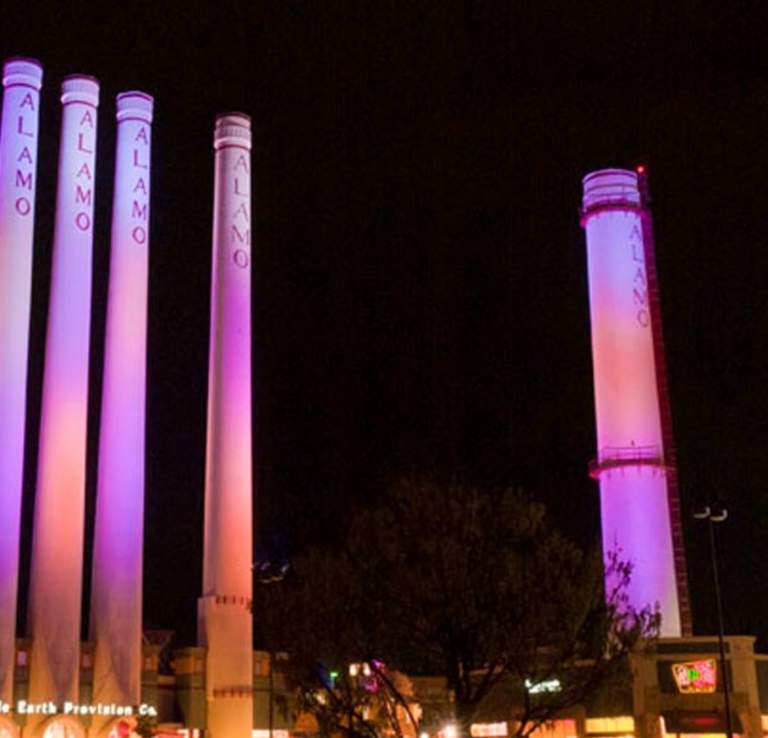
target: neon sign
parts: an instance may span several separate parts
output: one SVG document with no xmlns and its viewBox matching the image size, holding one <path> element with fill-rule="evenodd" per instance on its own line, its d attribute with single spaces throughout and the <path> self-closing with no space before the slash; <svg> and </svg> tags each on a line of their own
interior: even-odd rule
<svg viewBox="0 0 768 738">
<path fill-rule="evenodd" d="M 715 691 L 717 679 L 717 668 L 715 659 L 705 659 L 695 661 L 672 664 L 672 671 L 679 693 L 711 693 Z"/>
<path fill-rule="evenodd" d="M 525 679 L 525 687 L 529 694 L 555 693 L 561 691 L 562 687 L 559 679 L 552 679 L 535 682 L 529 679 Z"/>
<path fill-rule="evenodd" d="M 34 714 L 47 715 L 61 714 L 74 715 L 131 716 L 135 715 L 153 717 L 157 716 L 157 707 L 144 703 L 137 706 L 127 705 L 120 705 L 113 703 L 96 703 L 82 704 L 66 701 L 61 705 L 51 701 L 33 703 L 26 700 L 18 700 L 13 711 L 11 704 L 0 699 L 0 715 L 8 714 L 12 712 L 22 715 L 30 715 Z"/>
<path fill-rule="evenodd" d="M 508 726 L 506 722 L 498 722 L 496 723 L 473 723 L 470 727 L 470 735 L 474 738 L 505 738 L 508 734 Z"/>
</svg>

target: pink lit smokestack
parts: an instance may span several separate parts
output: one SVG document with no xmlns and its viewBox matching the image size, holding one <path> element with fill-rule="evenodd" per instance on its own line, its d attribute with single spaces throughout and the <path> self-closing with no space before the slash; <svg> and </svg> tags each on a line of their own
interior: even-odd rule
<svg viewBox="0 0 768 738">
<path fill-rule="evenodd" d="M 582 225 L 586 231 L 598 452 L 592 471 L 600 485 L 603 551 L 615 551 L 633 566 L 628 594 L 631 607 L 660 606 L 662 636 L 678 636 L 682 633 L 668 488 L 668 468 L 661 415 L 653 318 L 654 305 L 649 292 L 649 275 L 644 234 L 644 210 L 636 172 L 614 169 L 597 171 L 584 178 Z"/>
<path fill-rule="evenodd" d="M 37 168 L 39 102 L 43 71 L 39 62 L 29 59 L 8 59 L 3 68 L 3 103 L 0 127 L 0 520 L 3 524 L 0 539 L 0 702 L 11 703 L 16 622 L 25 423 L 26 384 L 33 253 L 34 214 Z"/>
<path fill-rule="evenodd" d="M 29 600 L 28 629 L 32 641 L 30 665 L 29 702 L 76 700 L 78 696 L 83 546 L 84 501 L 93 218 L 96 135 L 99 86 L 95 78 L 79 75 L 67 77 L 62 84 L 62 111 L 50 299 L 47 329 Z"/>
<path fill-rule="evenodd" d="M 252 486 L 250 285 L 251 261 L 250 118 L 238 112 L 217 117 L 214 134 L 215 173 L 206 475 L 203 590 L 198 609 L 199 645 L 207 647 L 206 691 L 208 729 L 212 738 L 250 738 L 253 719 L 252 615 L 249 608 L 252 594 Z"/>
<path fill-rule="evenodd" d="M 101 415 L 93 569 L 90 636 L 95 645 L 93 701 L 129 705 L 140 703 L 142 624 L 142 559 L 144 496 L 147 306 L 152 98 L 141 91 L 117 95 L 117 138 L 112 219 L 111 252 Z"/>
</svg>

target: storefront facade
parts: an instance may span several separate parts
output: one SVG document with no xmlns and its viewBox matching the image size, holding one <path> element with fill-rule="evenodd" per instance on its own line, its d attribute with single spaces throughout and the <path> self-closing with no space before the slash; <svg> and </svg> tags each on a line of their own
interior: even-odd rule
<svg viewBox="0 0 768 738">
<path fill-rule="evenodd" d="M 593 704 L 575 706 L 558 719 L 539 728 L 531 738 L 725 738 L 727 731 L 722 669 L 716 637 L 662 638 L 636 652 L 631 659 L 631 684 L 604 700 L 599 694 Z M 141 705 L 101 705 L 93 696 L 93 656 L 91 644 L 82 643 L 80 665 L 80 694 L 78 703 L 34 705 L 27 702 L 29 641 L 17 640 L 13 704 L 0 703 L 0 738 L 127 738 L 139 718 L 148 721 L 162 738 L 204 738 L 207 725 L 205 666 L 206 649 L 193 647 L 175 650 L 167 668 L 160 671 L 160 647 L 144 644 Z M 741 738 L 768 738 L 768 655 L 754 654 L 754 637 L 732 635 L 725 640 L 732 731 Z M 254 654 L 254 738 L 289 738 L 312 735 L 318 729 L 304 716 L 298 719 L 283 706 L 291 701 L 279 670 L 270 676 L 270 656 L 258 650 Z M 513 699 L 500 692 L 491 696 L 490 706 L 470 728 L 471 738 L 504 738 L 515 734 Z M 417 700 L 446 715 L 450 710 L 450 699 L 443 680 L 435 677 L 413 677 Z M 91 727 L 92 714 L 110 715 L 110 723 L 96 735 Z M 31 731 L 27 714 L 34 709 L 46 718 Z"/>
<path fill-rule="evenodd" d="M 636 651 L 631 660 L 631 684 L 608 700 L 597 698 L 592 705 L 574 707 L 559 719 L 538 729 L 531 738 L 725 738 L 729 729 L 725 709 L 723 670 L 720 661 L 717 637 L 706 637 L 662 638 Z M 768 734 L 768 655 L 754 654 L 754 637 L 730 636 L 725 639 L 726 663 L 731 711 L 731 728 L 734 735 L 746 738 L 766 738 Z M 515 732 L 515 723 L 509 718 L 515 709 L 510 704 L 506 715 L 495 699 L 495 713 L 482 716 L 488 721 L 473 725 L 471 731 L 474 738 L 512 736 Z"/>
</svg>

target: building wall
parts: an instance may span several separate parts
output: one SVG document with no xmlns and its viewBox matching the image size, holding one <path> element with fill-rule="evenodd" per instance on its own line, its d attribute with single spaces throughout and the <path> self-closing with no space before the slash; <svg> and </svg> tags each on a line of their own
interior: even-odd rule
<svg viewBox="0 0 768 738">
<path fill-rule="evenodd" d="M 598 695 L 587 705 L 574 707 L 548 727 L 537 730 L 531 738 L 666 738 L 662 730 L 661 716 L 724 713 L 722 674 L 719 668 L 714 692 L 681 694 L 672 675 L 672 664 L 718 658 L 718 640 L 712 636 L 681 639 L 661 639 L 634 654 L 631 661 L 632 683 L 625 688 Z M 173 674 L 159 674 L 159 650 L 157 646 L 145 644 L 142 674 L 142 701 L 158 709 L 157 723 L 163 730 L 162 735 L 201 736 L 206 727 L 205 649 L 196 647 L 175 650 L 170 664 Z M 768 655 L 753 654 L 754 637 L 728 636 L 726 643 L 732 710 L 746 738 L 768 738 Z M 256 651 L 254 655 L 254 726 L 256 738 L 268 737 L 270 689 L 274 700 L 272 727 L 275 738 L 284 738 L 291 734 L 311 734 L 304 723 L 296 725 L 295 704 L 278 664 L 270 682 L 268 652 Z M 416 697 L 424 711 L 424 724 L 435 724 L 451 718 L 452 710 L 449 693 L 444 677 L 414 677 L 412 681 Z M 513 716 L 516 691 L 492 694 L 488 708 L 472 728 L 472 737 L 503 736 L 502 724 L 509 736 L 514 734 Z M 27 699 L 29 640 L 19 638 L 17 642 L 14 679 L 14 701 Z M 81 643 L 80 703 L 89 703 L 92 689 L 92 650 L 90 642 Z M 29 738 L 24 732 L 27 722 L 24 716 L 0 714 L 0 738 Z M 84 717 L 76 719 L 87 731 L 91 721 Z"/>
</svg>

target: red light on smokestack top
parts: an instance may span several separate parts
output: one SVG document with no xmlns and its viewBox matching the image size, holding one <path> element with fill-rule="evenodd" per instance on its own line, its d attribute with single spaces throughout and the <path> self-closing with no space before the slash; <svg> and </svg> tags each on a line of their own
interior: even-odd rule
<svg viewBox="0 0 768 738">
<path fill-rule="evenodd" d="M 646 169 L 645 165 L 640 165 L 636 166 L 636 172 L 639 174 L 644 174 L 646 170 Z"/>
</svg>

